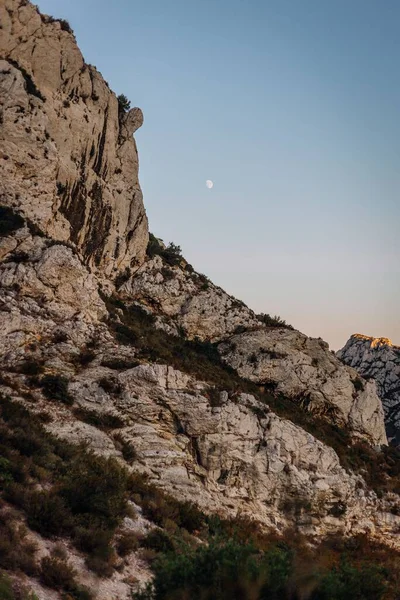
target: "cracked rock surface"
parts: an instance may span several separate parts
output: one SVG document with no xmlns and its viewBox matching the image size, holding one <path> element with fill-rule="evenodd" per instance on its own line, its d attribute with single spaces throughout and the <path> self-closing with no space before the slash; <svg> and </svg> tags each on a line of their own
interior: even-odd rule
<svg viewBox="0 0 400 600">
<path fill-rule="evenodd" d="M 260 323 L 252 310 L 195 272 L 188 271 L 185 266 L 165 267 L 161 256 L 145 262 L 132 277 L 122 286 L 121 291 L 129 297 L 146 305 L 160 320 L 160 327 L 175 332 L 182 328 L 187 336 L 219 342 L 218 348 L 224 361 L 238 372 L 240 376 L 261 385 L 272 386 L 277 392 L 299 401 L 299 407 L 311 411 L 337 423 L 349 425 L 355 437 L 365 438 L 370 442 L 378 445 L 387 443 L 382 405 L 373 382 L 362 381 L 362 389 L 356 389 L 354 382 L 360 378 L 355 370 L 344 365 L 329 349 L 328 344 L 321 339 L 310 338 L 295 329 L 280 327 L 268 327 Z"/>
<path fill-rule="evenodd" d="M 343 348 L 337 352 L 337 356 L 346 364 L 355 369 L 362 377 L 375 382 L 379 397 L 381 398 L 385 414 L 386 429 L 388 438 L 399 447 L 400 445 L 400 347 L 394 345 L 388 338 L 375 338 L 354 333 Z"/>
</svg>

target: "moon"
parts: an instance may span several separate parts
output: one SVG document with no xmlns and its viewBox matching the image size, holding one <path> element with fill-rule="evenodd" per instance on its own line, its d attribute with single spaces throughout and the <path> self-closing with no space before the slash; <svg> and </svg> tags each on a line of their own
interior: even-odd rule
<svg viewBox="0 0 400 600">
<path fill-rule="evenodd" d="M 206 187 L 209 189 L 213 188 L 213 186 L 214 184 L 212 180 L 206 180 Z"/>
</svg>

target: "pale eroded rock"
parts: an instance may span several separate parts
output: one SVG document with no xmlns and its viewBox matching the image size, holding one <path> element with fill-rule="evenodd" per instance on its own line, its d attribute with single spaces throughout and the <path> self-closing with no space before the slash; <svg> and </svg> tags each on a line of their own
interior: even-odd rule
<svg viewBox="0 0 400 600">
<path fill-rule="evenodd" d="M 346 364 L 355 369 L 361 376 L 375 381 L 379 397 L 381 398 L 385 414 L 386 429 L 388 436 L 396 445 L 400 445 L 400 347 L 395 345 L 387 338 L 375 338 L 357 334 L 353 334 L 344 347 L 337 352 L 337 356 Z"/>
<path fill-rule="evenodd" d="M 328 344 L 321 339 L 309 338 L 296 330 L 280 327 L 267 327 L 259 321 L 253 311 L 210 282 L 180 266 L 166 267 L 161 257 L 157 256 L 142 265 L 132 278 L 122 286 L 121 291 L 134 300 L 145 304 L 159 318 L 158 325 L 173 332 L 183 329 L 188 336 L 220 342 L 219 349 L 225 362 L 235 369 L 242 377 L 262 385 L 273 385 L 277 392 L 299 400 L 299 410 L 304 409 L 310 410 L 330 420 L 348 425 L 355 436 L 367 439 L 370 443 L 378 445 L 387 443 L 382 406 L 373 382 L 362 382 L 362 389 L 356 389 L 353 382 L 359 377 L 355 371 L 344 366 L 330 350 Z"/>
</svg>

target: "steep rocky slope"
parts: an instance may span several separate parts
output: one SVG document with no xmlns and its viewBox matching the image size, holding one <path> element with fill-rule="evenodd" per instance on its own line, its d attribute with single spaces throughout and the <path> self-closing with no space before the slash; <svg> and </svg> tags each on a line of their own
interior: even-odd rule
<svg viewBox="0 0 400 600">
<path fill-rule="evenodd" d="M 0 165 L 0 448 L 4 436 L 6 457 L 0 456 L 0 529 L 23 548 L 36 545 L 29 564 L 21 565 L 9 548 L 7 567 L 17 581 L 26 581 L 40 599 L 90 598 L 72 582 L 56 585 L 49 580 L 49 564 L 63 564 L 65 553 L 76 572 L 74 576 L 100 600 L 129 598 L 138 585 L 150 578 L 151 550 L 167 547 L 177 530 L 196 547 L 204 529 L 211 526 L 204 515 L 254 522 L 256 531 L 281 535 L 290 528 L 316 544 L 329 534 L 351 536 L 362 534 L 391 548 L 394 555 L 400 548 L 399 462 L 386 446 L 382 407 L 373 382 L 363 380 L 352 367 L 344 366 L 321 339 L 311 339 L 277 319 L 258 315 L 192 269 L 174 246 L 167 248 L 149 236 L 138 180 L 137 150 L 132 134 L 143 121 L 139 108 L 126 113 L 95 68 L 85 64 L 67 24 L 42 15 L 26 0 L 0 0 L 0 101 L 2 110 Z M 88 515 L 78 511 L 70 496 L 59 496 L 75 466 L 81 479 L 73 491 L 79 497 L 94 466 L 101 470 L 100 484 L 108 484 L 109 468 L 113 476 L 105 497 L 125 481 L 123 510 L 105 526 L 102 501 L 86 532 Z M 101 556 L 92 557 L 90 547 L 105 537 Z M 130 535 L 131 544 L 125 554 L 118 548 L 123 535 Z M 149 545 L 146 535 L 155 529 L 161 543 Z M 58 513 L 66 520 L 61 531 L 57 528 Z M 44 514 L 54 525 L 49 531 Z"/>
<path fill-rule="evenodd" d="M 341 424 L 347 424 L 356 436 L 363 437 L 376 444 L 386 443 L 382 407 L 373 382 L 362 381 L 355 370 L 343 365 L 322 339 L 314 339 L 271 319 L 272 327 L 241 302 L 232 297 L 197 273 L 182 260 L 176 260 L 174 265 L 164 264 L 160 247 L 160 254 L 145 262 L 130 280 L 125 282 L 119 290 L 128 297 L 145 304 L 160 320 L 160 325 L 175 331 L 183 330 L 187 336 L 217 343 L 223 360 L 237 371 L 241 376 L 262 386 L 266 386 L 297 401 L 299 406 Z"/>
<path fill-rule="evenodd" d="M 18 247 L 5 255 L 0 266 L 1 393 L 24 405 L 45 420 L 47 431 L 73 444 L 84 443 L 97 452 L 123 460 L 130 470 L 148 475 L 149 481 L 181 501 L 193 501 L 205 511 L 228 517 L 248 517 L 280 532 L 291 526 L 311 538 L 321 538 L 329 533 L 364 534 L 398 548 L 399 496 L 389 491 L 376 494 L 361 474 L 344 467 L 334 449 L 296 424 L 275 414 L 263 399 L 249 393 L 217 387 L 172 367 L 147 358 L 142 342 L 134 331 L 130 345 L 121 342 L 130 330 L 122 329 L 123 315 L 118 301 L 107 320 L 108 307 L 99 295 L 95 278 L 73 253 L 71 249 L 30 233 L 26 226 L 1 239 Z M 110 590 L 120 598 L 129 597 L 133 573 L 140 582 L 146 577 L 146 565 L 135 555 L 109 578 L 100 580 L 86 572 L 82 557 L 71 550 L 69 555 L 83 583 L 90 586 L 100 599 L 109 598 Z M 54 396 L 44 393 L 46 375 L 66 379 L 70 401 L 65 403 L 55 391 Z M 28 580 L 41 599 L 53 597 L 34 580 Z M 55 546 L 35 536 L 43 557 Z M 175 337 L 164 334 L 173 345 Z"/>
<path fill-rule="evenodd" d="M 400 347 L 393 345 L 388 338 L 374 338 L 354 333 L 343 348 L 337 352 L 337 356 L 346 364 L 357 370 L 360 375 L 368 380 L 373 379 L 376 383 L 378 394 L 382 401 L 385 414 L 386 429 L 388 437 L 395 445 L 400 445 Z"/>
</svg>

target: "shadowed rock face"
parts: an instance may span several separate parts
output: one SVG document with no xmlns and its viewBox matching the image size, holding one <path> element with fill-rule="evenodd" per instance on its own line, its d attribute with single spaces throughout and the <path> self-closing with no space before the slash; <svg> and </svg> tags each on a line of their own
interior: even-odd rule
<svg viewBox="0 0 400 600">
<path fill-rule="evenodd" d="M 39 13 L 32 4 L 13 0 L 3 0 L 0 4 L 0 107 L 1 122 L 0 137 L 0 202 L 16 208 L 35 223 L 49 236 L 61 241 L 71 241 L 77 246 L 87 264 L 110 276 L 143 263 L 148 238 L 148 227 L 138 177 L 138 154 L 132 134 L 143 124 L 143 114 L 137 107 L 126 113 L 119 109 L 117 98 L 95 68 L 85 63 L 74 37 L 63 24 Z"/>
<path fill-rule="evenodd" d="M 400 447 L 400 347 L 393 345 L 389 339 L 368 337 L 360 334 L 353 334 L 344 347 L 336 355 L 346 364 L 354 368 L 364 377 L 368 379 L 374 379 L 384 408 L 386 427 L 388 438 Z"/>
</svg>

